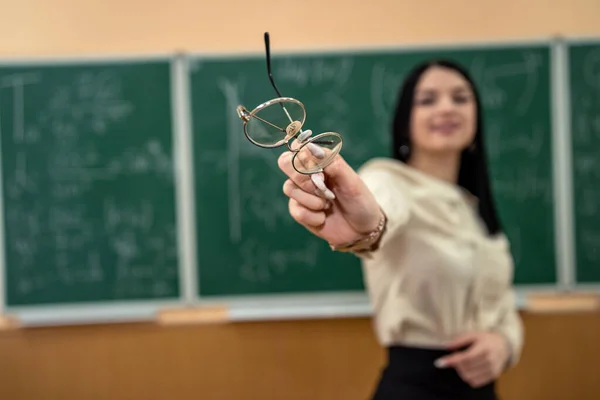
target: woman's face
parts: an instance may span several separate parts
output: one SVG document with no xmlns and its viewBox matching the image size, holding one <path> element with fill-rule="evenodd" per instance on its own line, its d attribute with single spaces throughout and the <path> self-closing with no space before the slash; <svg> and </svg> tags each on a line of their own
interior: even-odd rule
<svg viewBox="0 0 600 400">
<path fill-rule="evenodd" d="M 468 82 L 458 73 L 448 68 L 433 66 L 424 72 L 415 89 L 411 119 L 411 140 L 413 148 L 416 152 L 443 154 L 459 153 L 473 143 L 477 123 L 476 106 L 474 94 Z"/>
</svg>

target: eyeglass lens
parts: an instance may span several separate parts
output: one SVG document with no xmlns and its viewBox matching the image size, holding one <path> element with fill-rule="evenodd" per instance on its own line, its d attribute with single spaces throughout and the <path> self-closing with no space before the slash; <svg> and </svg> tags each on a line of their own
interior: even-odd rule
<svg viewBox="0 0 600 400">
<path fill-rule="evenodd" d="M 305 118 L 305 113 L 303 107 L 296 103 L 292 102 L 283 102 L 284 108 L 278 103 L 272 104 L 258 111 L 250 117 L 247 123 L 246 130 L 249 137 L 255 142 L 265 146 L 270 146 L 280 143 L 287 135 L 286 130 L 290 123 L 296 121 L 303 123 Z"/>
<path fill-rule="evenodd" d="M 308 174 L 318 172 L 327 166 L 339 152 L 342 144 L 341 137 L 335 134 L 324 133 L 314 137 L 313 139 L 309 139 L 306 143 L 302 144 L 292 161 L 294 166 L 299 172 Z"/>
</svg>

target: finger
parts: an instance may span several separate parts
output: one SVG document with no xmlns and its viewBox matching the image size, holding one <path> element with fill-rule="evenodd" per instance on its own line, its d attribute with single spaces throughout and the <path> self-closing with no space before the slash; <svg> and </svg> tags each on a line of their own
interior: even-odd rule
<svg viewBox="0 0 600 400">
<path fill-rule="evenodd" d="M 279 168 L 300 188 L 306 192 L 311 193 L 316 193 L 321 196 L 321 195 L 330 200 L 336 199 L 334 193 L 326 187 L 324 180 L 324 175 L 320 173 L 308 175 L 302 174 L 295 170 L 292 164 L 293 153 L 289 152 L 285 152 L 279 157 L 278 162 Z M 320 192 L 316 192 L 317 187 Z"/>
<path fill-rule="evenodd" d="M 466 352 L 456 352 L 446 356 L 441 357 L 434 361 L 434 365 L 438 368 L 442 368 L 455 367 L 459 365 L 465 361 L 469 356 Z"/>
<path fill-rule="evenodd" d="M 493 374 L 492 373 L 490 365 L 484 362 L 485 363 L 479 363 L 475 365 L 465 365 L 465 363 L 457 365 L 455 369 L 464 381 L 472 383 L 475 382 L 480 378 L 489 376 Z"/>
<path fill-rule="evenodd" d="M 321 211 L 327 209 L 331 204 L 325 199 L 314 194 L 307 193 L 300 188 L 292 181 L 289 179 L 285 181 L 283 187 L 283 191 L 288 197 L 297 201 L 300 205 L 305 207 L 312 211 Z"/>
<path fill-rule="evenodd" d="M 291 142 L 290 147 L 292 150 L 297 151 L 312 134 L 312 130 L 308 129 L 307 129 L 298 134 L 295 139 Z"/>
<path fill-rule="evenodd" d="M 292 162 L 293 153 L 289 152 L 283 152 L 278 159 L 278 166 L 287 176 L 290 179 L 300 188 L 304 191 L 308 193 L 315 193 L 316 187 L 311 178 L 310 175 L 301 174 L 294 169 Z"/>
<path fill-rule="evenodd" d="M 461 378 L 466 382 L 473 383 L 479 377 L 489 375 L 490 371 L 489 366 L 484 363 L 477 366 L 468 366 L 464 363 L 456 365 L 455 369 Z"/>
<path fill-rule="evenodd" d="M 471 332 L 459 336 L 452 340 L 447 346 L 448 349 L 453 350 L 462 348 L 470 345 L 477 341 L 480 335 L 476 332 Z"/>
<path fill-rule="evenodd" d="M 332 160 L 331 154 L 331 150 L 320 146 L 310 141 L 299 148 L 293 161 L 295 166 L 301 170 L 313 172 L 322 170 L 328 162 Z"/>
<path fill-rule="evenodd" d="M 305 130 L 296 137 L 298 138 L 294 140 L 293 144 L 297 145 L 295 146 L 299 146 L 307 139 L 312 135 L 312 130 L 308 129 L 306 130 Z"/>
<path fill-rule="evenodd" d="M 313 156 L 319 159 L 324 159 L 326 155 L 326 153 L 324 149 L 312 143 L 307 143 L 307 147 Z"/>
<path fill-rule="evenodd" d="M 312 211 L 298 203 L 296 200 L 290 198 L 288 207 L 291 216 L 295 220 L 302 225 L 307 227 L 314 228 L 318 227 L 324 224 L 326 217 L 325 213 L 322 211 Z"/>
<path fill-rule="evenodd" d="M 489 367 L 489 363 L 486 358 L 483 354 L 478 354 L 464 359 L 456 365 L 457 367 L 465 370 L 466 371 L 471 371 L 476 370 L 485 369 Z"/>
<path fill-rule="evenodd" d="M 481 349 L 475 344 L 466 350 L 462 351 L 458 351 L 451 354 L 447 356 L 442 357 L 438 359 L 434 362 L 435 366 L 439 368 L 456 367 L 469 361 L 476 358 L 482 358 L 483 354 Z"/>
<path fill-rule="evenodd" d="M 325 185 L 323 173 L 319 173 L 315 174 L 311 174 L 311 180 L 315 185 L 327 199 L 332 200 L 336 199 L 335 198 L 335 194 Z"/>
<path fill-rule="evenodd" d="M 463 373 L 459 373 L 462 380 L 468 383 L 471 387 L 475 388 L 483 386 L 493 380 L 493 376 L 489 371 L 483 370 L 478 370 L 472 372 L 461 374 Z"/>
</svg>

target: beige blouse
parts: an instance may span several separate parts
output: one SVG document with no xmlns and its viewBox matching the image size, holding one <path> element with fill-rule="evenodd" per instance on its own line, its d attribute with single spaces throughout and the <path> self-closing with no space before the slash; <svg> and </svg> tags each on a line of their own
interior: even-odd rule
<svg viewBox="0 0 600 400">
<path fill-rule="evenodd" d="M 388 218 L 387 230 L 382 239 L 378 250 L 366 256 L 361 256 L 366 286 L 374 311 L 375 329 L 381 345 L 401 344 L 428 347 L 441 347 L 461 333 L 476 330 L 491 330 L 504 334 L 511 347 L 511 365 L 515 365 L 520 357 L 523 341 L 523 326 L 516 309 L 514 291 L 512 287 L 513 265 L 508 242 L 504 235 L 488 237 L 477 212 L 476 199 L 459 187 L 423 173 L 401 162 L 391 159 L 378 158 L 370 161 L 359 169 L 359 174 L 374 194 Z"/>
</svg>

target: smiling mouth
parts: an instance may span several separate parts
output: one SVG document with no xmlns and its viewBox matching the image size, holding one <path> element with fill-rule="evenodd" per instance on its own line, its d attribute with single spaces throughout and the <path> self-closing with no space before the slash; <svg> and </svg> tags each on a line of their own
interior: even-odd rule
<svg viewBox="0 0 600 400">
<path fill-rule="evenodd" d="M 432 130 L 434 133 L 449 134 L 453 133 L 454 132 L 460 127 L 460 123 L 442 123 L 444 124 L 439 124 L 432 126 Z"/>
</svg>

